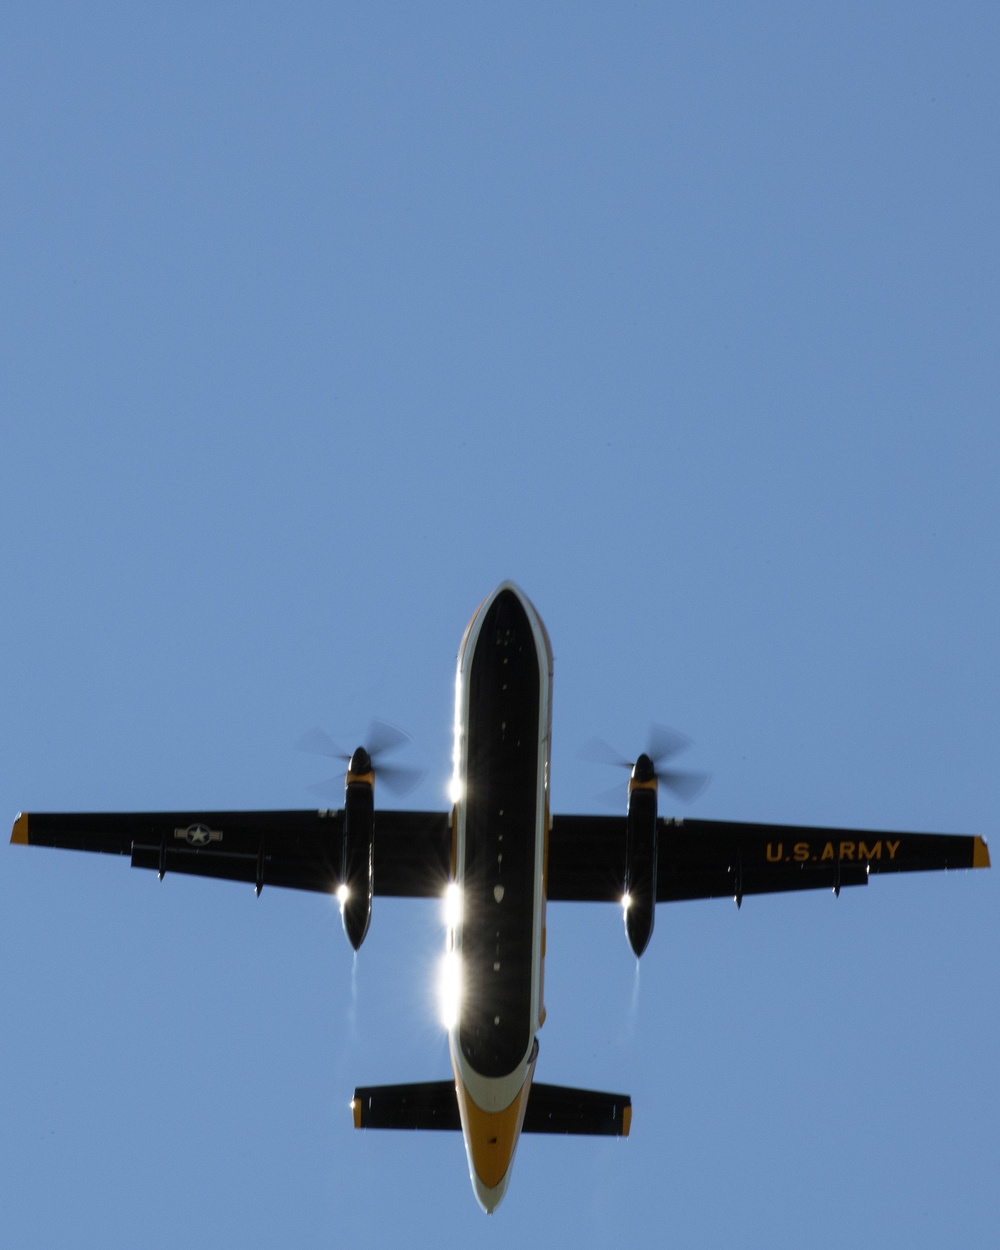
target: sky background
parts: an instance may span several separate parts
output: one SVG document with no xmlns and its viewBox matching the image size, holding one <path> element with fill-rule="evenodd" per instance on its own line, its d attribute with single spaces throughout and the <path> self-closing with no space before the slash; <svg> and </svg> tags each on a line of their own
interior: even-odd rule
<svg viewBox="0 0 1000 1250">
<path fill-rule="evenodd" d="M 0 706 L 0 811 L 310 807 L 329 767 L 292 746 L 314 724 L 353 748 L 374 715 L 406 727 L 426 776 L 407 806 L 446 806 L 456 648 L 477 602 L 508 576 L 524 587 L 549 627 L 554 653 L 553 809 L 596 813 L 613 775 L 577 757 L 595 734 L 634 756 L 655 719 L 693 738 L 685 763 L 714 774 L 689 816 L 992 834 L 1000 737 L 998 142 L 1000 11 L 994 3 L 676 4 L 28 4 L 7 0 L 0 13 Z M 606 1245 L 613 1241 L 704 1247 L 994 1246 L 1000 1213 L 997 872 L 876 878 L 866 890 L 663 906 L 639 975 L 615 907 L 552 905 L 538 1079 L 631 1093 L 635 1118 L 628 1142 L 523 1138 L 506 1200 L 489 1220 L 475 1204 L 459 1135 L 356 1134 L 346 1105 L 356 1084 L 443 1078 L 450 1070 L 432 987 L 445 933 L 437 905 L 379 899 L 357 963 L 326 898 L 134 871 L 124 859 L 0 846 L 0 1243 L 34 1248 Z"/>
</svg>

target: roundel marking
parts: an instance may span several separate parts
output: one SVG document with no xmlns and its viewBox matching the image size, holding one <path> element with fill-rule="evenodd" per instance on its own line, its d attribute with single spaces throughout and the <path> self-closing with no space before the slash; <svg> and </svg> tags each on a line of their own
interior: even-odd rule
<svg viewBox="0 0 1000 1250">
<path fill-rule="evenodd" d="M 213 830 L 203 823 L 195 823 L 184 829 L 176 829 L 174 833 L 175 838 L 184 840 L 193 847 L 200 847 L 205 846 L 214 841 L 220 841 L 223 835 L 221 831 Z"/>
</svg>

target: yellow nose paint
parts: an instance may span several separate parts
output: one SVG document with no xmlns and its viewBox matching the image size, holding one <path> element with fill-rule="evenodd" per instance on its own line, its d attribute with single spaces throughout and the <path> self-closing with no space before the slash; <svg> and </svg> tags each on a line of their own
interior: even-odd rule
<svg viewBox="0 0 1000 1250">
<path fill-rule="evenodd" d="M 523 1121 L 531 1083 L 526 1080 L 518 1095 L 508 1107 L 499 1112 L 485 1112 L 474 1103 L 460 1082 L 457 1089 L 461 1116 L 473 1165 L 480 1180 L 485 1186 L 492 1188 L 499 1184 L 509 1169 Z"/>
</svg>

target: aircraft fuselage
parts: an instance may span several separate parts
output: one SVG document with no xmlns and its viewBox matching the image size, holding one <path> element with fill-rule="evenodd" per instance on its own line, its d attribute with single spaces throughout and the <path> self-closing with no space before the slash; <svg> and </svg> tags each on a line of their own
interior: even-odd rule
<svg viewBox="0 0 1000 1250">
<path fill-rule="evenodd" d="M 471 1178 L 479 1203 L 490 1212 L 503 1197 L 527 1102 L 537 1051 L 536 1034 L 544 1020 L 543 976 L 552 659 L 547 633 L 534 607 L 512 583 L 503 583 L 477 610 L 462 641 L 456 678 L 454 864 L 459 903 L 449 937 L 460 985 L 458 1010 L 450 1023 L 449 1043 Z"/>
</svg>

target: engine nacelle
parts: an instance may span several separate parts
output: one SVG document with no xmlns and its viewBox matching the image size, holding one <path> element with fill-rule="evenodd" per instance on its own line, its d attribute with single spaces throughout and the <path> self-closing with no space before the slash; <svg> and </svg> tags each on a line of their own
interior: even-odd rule
<svg viewBox="0 0 1000 1250">
<path fill-rule="evenodd" d="M 374 776 L 370 758 L 364 748 L 359 748 L 352 757 L 347 776 L 345 796 L 342 862 L 338 893 L 344 930 L 353 949 L 359 950 L 370 925 L 373 888 Z"/>
<path fill-rule="evenodd" d="M 630 780 L 627 819 L 626 869 L 623 900 L 625 929 L 630 944 L 637 957 L 642 956 L 654 928 L 657 872 L 657 783 L 654 766 L 648 756 L 640 755 L 633 768 Z"/>
</svg>

